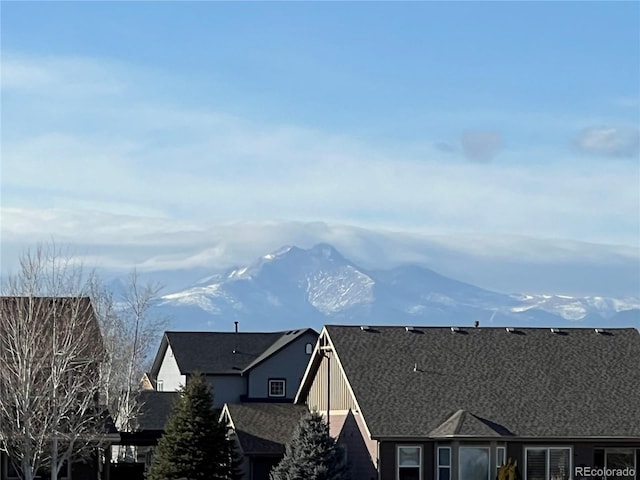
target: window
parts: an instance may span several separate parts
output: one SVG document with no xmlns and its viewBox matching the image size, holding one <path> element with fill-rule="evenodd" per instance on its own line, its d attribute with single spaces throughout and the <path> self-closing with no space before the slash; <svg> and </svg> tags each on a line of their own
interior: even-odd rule
<svg viewBox="0 0 640 480">
<path fill-rule="evenodd" d="M 421 480 L 422 456 L 422 446 L 398 446 L 397 451 L 397 480 Z"/>
<path fill-rule="evenodd" d="M 307 343 L 305 346 L 305 353 L 308 355 L 312 354 L 313 350 L 313 345 L 311 343 Z"/>
<path fill-rule="evenodd" d="M 636 461 L 634 449 L 605 449 L 605 470 L 609 469 L 623 472 L 627 468 L 627 472 L 632 469 L 635 471 L 636 467 Z M 630 480 L 629 476 L 621 477 L 623 476 L 607 476 L 606 480 Z"/>
<path fill-rule="evenodd" d="M 561 447 L 557 448 L 549 447 L 532 447 L 525 449 L 525 467 L 526 475 L 525 480 L 569 480 L 571 473 L 571 449 L 568 447 Z"/>
<path fill-rule="evenodd" d="M 489 448 L 483 447 L 460 447 L 458 451 L 459 457 L 459 480 L 489 480 L 490 477 L 489 472 Z"/>
<path fill-rule="evenodd" d="M 268 381 L 269 389 L 269 397 L 285 397 L 285 379 L 271 379 Z"/>
<path fill-rule="evenodd" d="M 451 447 L 438 447 L 437 452 L 437 480 L 450 480 L 451 476 Z"/>
<path fill-rule="evenodd" d="M 163 391 L 163 380 L 157 380 L 157 391 Z"/>
<path fill-rule="evenodd" d="M 502 466 L 506 464 L 506 447 L 500 447 L 500 446 L 496 448 L 496 468 L 497 470 Z"/>
</svg>

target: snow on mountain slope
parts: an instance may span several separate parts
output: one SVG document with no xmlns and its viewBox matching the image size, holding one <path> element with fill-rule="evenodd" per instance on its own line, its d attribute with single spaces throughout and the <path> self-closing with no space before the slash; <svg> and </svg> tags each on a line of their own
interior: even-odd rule
<svg viewBox="0 0 640 480">
<path fill-rule="evenodd" d="M 320 244 L 307 250 L 290 245 L 263 256 L 250 265 L 240 266 L 204 278 L 186 289 L 162 297 L 161 306 L 174 317 L 175 328 L 190 329 L 228 328 L 234 320 L 240 320 L 247 329 L 287 328 L 308 325 L 319 328 L 325 323 L 437 324 L 441 323 L 472 324 L 475 319 L 487 325 L 546 325 L 561 326 L 580 325 L 587 321 L 602 326 L 612 319 L 634 318 L 633 313 L 617 316 L 621 312 L 639 312 L 636 318 L 640 319 L 640 298 L 571 297 L 558 295 L 533 295 L 497 293 L 446 277 L 419 265 L 407 265 L 387 270 L 367 271 L 345 258 L 332 245 Z"/>
</svg>

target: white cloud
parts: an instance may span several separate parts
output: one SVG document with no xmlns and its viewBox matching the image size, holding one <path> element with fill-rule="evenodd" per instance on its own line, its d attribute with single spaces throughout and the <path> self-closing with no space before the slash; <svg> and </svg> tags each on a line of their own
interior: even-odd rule
<svg viewBox="0 0 640 480">
<path fill-rule="evenodd" d="M 326 220 L 330 222 L 431 233 L 476 232 L 480 234 L 507 233 L 532 236 L 578 238 L 590 241 L 637 244 L 640 212 L 638 201 L 638 166 L 620 161 L 609 163 L 606 175 L 597 163 L 592 167 L 568 156 L 554 158 L 542 168 L 531 152 L 503 149 L 500 133 L 470 131 L 466 148 L 469 158 L 488 160 L 500 151 L 501 161 L 483 165 L 443 160 L 443 152 L 428 138 L 419 146 L 360 139 L 344 134 L 285 124 L 268 124 L 206 108 L 178 106 L 130 92 L 150 77 L 148 73 L 80 59 L 38 59 L 13 57 L 9 84 L 19 89 L 21 77 L 36 95 L 20 97 L 21 103 L 13 107 L 11 89 L 4 93 L 3 115 L 10 128 L 3 130 L 2 155 L 3 207 L 34 212 L 72 210 L 74 220 L 33 222 L 41 233 L 61 235 L 70 239 L 102 238 L 104 242 L 124 242 L 131 235 L 169 236 L 190 231 L 196 236 L 209 228 L 201 226 L 242 220 L 256 222 L 272 219 Z M 64 81 L 70 77 L 72 86 L 83 85 L 88 97 L 75 98 Z M 13 214 L 3 222 L 10 231 L 24 220 Z M 103 220 L 104 215 L 119 219 L 120 224 Z"/>
<path fill-rule="evenodd" d="M 493 131 L 486 131 L 470 130 L 462 133 L 461 138 L 461 143 L 463 151 L 467 159 L 471 161 L 484 163 L 492 161 L 503 148 L 502 136 L 499 132 Z"/>
<path fill-rule="evenodd" d="M 576 147 L 583 153 L 613 157 L 637 157 L 640 153 L 640 130 L 636 127 L 591 127 L 583 130 L 575 140 Z"/>
</svg>

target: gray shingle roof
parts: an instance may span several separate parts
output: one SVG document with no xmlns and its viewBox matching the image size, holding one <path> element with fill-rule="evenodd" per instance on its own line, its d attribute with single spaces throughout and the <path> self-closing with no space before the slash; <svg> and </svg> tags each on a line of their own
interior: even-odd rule
<svg viewBox="0 0 640 480">
<path fill-rule="evenodd" d="M 139 430 L 148 431 L 163 431 L 167 420 L 172 410 L 174 404 L 180 396 L 180 392 L 161 392 L 148 390 L 140 392 L 137 399 L 139 403 L 140 412 L 137 417 Z"/>
<path fill-rule="evenodd" d="M 227 404 L 227 408 L 244 454 L 281 455 L 285 450 L 285 444 L 289 441 L 298 422 L 308 411 L 305 406 L 286 403 L 244 403 L 240 404 Z"/>
<path fill-rule="evenodd" d="M 549 329 L 523 328 L 517 334 L 509 333 L 503 328 L 470 328 L 454 334 L 450 328 L 426 327 L 410 333 L 402 327 L 376 327 L 369 331 L 349 326 L 326 326 L 327 330 L 353 390 L 367 425 L 373 437 L 416 437 L 456 435 L 493 436 L 497 433 L 522 437 L 640 437 L 640 333 L 634 329 L 610 329 L 606 335 L 595 333 L 594 329 L 566 329 L 564 334 L 551 333 Z"/>
<path fill-rule="evenodd" d="M 163 340 L 163 346 L 167 343 L 171 346 L 175 359 L 182 374 L 188 374 L 198 371 L 205 374 L 238 374 L 251 368 L 299 337 L 311 329 L 300 329 L 287 331 L 262 333 L 252 332 L 241 332 L 237 334 L 233 332 L 177 332 L 167 331 Z M 164 349 L 161 345 L 151 373 L 156 374 L 164 353 Z"/>
</svg>

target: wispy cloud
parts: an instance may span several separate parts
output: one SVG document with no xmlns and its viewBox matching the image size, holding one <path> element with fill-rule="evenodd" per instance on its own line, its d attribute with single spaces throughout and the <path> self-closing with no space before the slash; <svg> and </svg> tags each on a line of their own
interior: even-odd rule
<svg viewBox="0 0 640 480">
<path fill-rule="evenodd" d="M 493 160 L 503 148 L 502 136 L 500 132 L 492 131 L 469 130 L 462 133 L 460 140 L 464 154 L 469 161 L 485 163 Z"/>
<path fill-rule="evenodd" d="M 637 157 L 640 153 L 640 130 L 636 127 L 590 127 L 585 129 L 575 138 L 574 143 L 578 150 L 584 153 L 609 157 Z"/>
<path fill-rule="evenodd" d="M 76 211 L 79 238 L 94 235 L 122 242 L 123 234 L 103 235 L 107 224 L 118 232 L 117 224 L 99 222 L 100 214 L 122 216 L 122 229 L 139 228 L 171 237 L 170 223 L 191 224 L 279 219 L 316 220 L 431 233 L 479 232 L 587 239 L 591 241 L 636 244 L 640 212 L 637 197 L 638 166 L 631 162 L 611 162 L 605 180 L 597 163 L 576 173 L 577 158 L 555 152 L 553 161 L 541 169 L 530 152 L 504 149 L 501 130 L 467 130 L 461 137 L 462 151 L 471 162 L 443 161 L 444 152 L 457 149 L 452 143 L 439 143 L 425 136 L 422 147 L 382 138 L 373 140 L 340 132 L 283 123 L 270 123 L 208 107 L 178 105 L 140 92 L 142 84 L 153 90 L 151 73 L 82 59 L 44 59 L 13 56 L 2 114 L 8 127 L 2 131 L 2 206 L 38 212 L 50 209 Z M 59 233 L 69 223 L 32 222 L 43 233 Z M 2 217 L 9 230 L 22 222 L 19 215 Z M 73 97 L 74 86 L 82 85 L 87 97 Z M 123 220 L 127 215 L 150 218 L 149 222 Z M 489 162 L 499 154 L 501 162 Z"/>
</svg>

